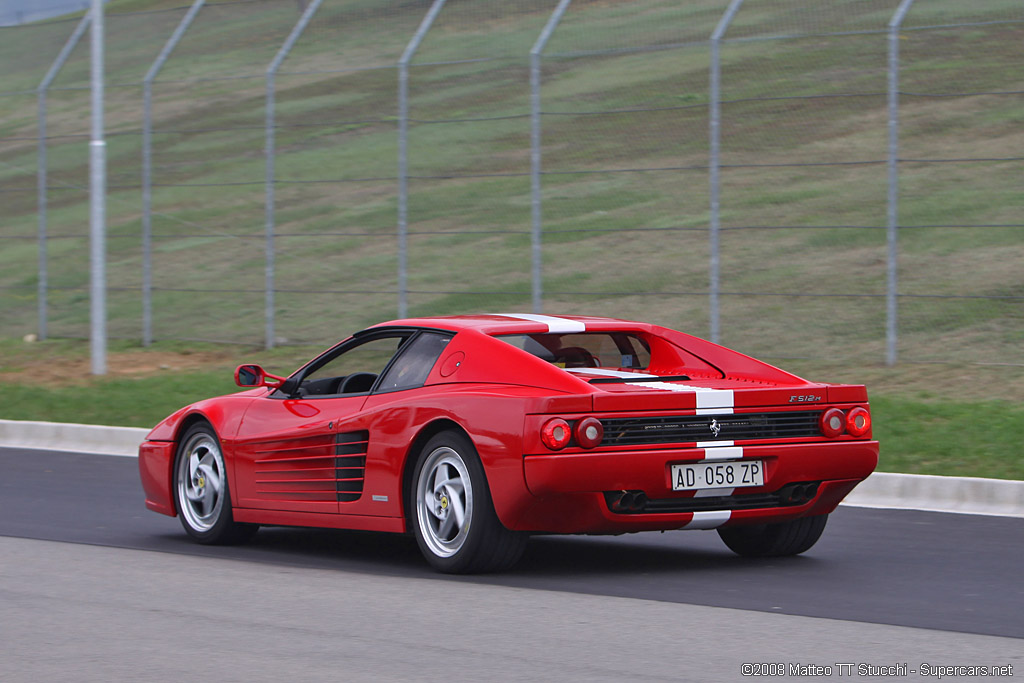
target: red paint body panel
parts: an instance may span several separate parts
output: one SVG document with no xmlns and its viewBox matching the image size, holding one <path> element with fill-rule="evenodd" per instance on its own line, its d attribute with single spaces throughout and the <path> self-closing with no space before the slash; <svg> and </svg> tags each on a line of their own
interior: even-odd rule
<svg viewBox="0 0 1024 683">
<path fill-rule="evenodd" d="M 599 318 L 570 317 L 554 319 L 592 331 L 622 331 L 643 338 L 650 348 L 651 365 L 641 372 L 659 377 L 637 379 L 624 370 L 610 380 L 592 383 L 596 375 L 577 368 L 563 369 L 512 346 L 493 335 L 546 333 L 549 324 L 507 316 L 406 319 L 376 326 L 372 330 L 422 328 L 453 333 L 420 387 L 387 393 L 284 398 L 282 393 L 260 388 L 198 402 L 177 412 L 156 426 L 140 449 L 140 474 L 149 510 L 175 515 L 172 472 L 176 445 L 193 420 L 209 421 L 219 437 L 227 467 L 235 519 L 240 522 L 331 527 L 401 532 L 406 529 L 406 485 L 422 444 L 439 429 L 457 429 L 469 436 L 479 455 L 499 520 L 511 529 L 572 533 L 609 533 L 686 527 L 694 518 L 694 512 L 621 514 L 610 510 L 604 492 L 638 490 L 655 500 L 693 498 L 693 491 L 671 491 L 671 464 L 701 461 L 708 453 L 695 442 L 633 445 L 600 445 L 590 452 L 575 445 L 554 453 L 540 442 L 540 428 L 547 419 L 695 417 L 816 411 L 868 405 L 864 386 L 815 384 L 716 344 L 655 325 Z M 739 458 L 765 462 L 765 486 L 734 493 L 773 492 L 791 482 L 821 482 L 811 501 L 786 507 L 732 510 L 725 524 L 764 523 L 829 512 L 877 464 L 878 444 L 869 437 L 827 439 L 819 434 L 787 439 L 750 439 L 713 445 L 732 448 Z M 361 487 L 354 495 L 341 496 L 342 484 Z"/>
<path fill-rule="evenodd" d="M 230 454 L 234 473 L 232 503 L 241 508 L 336 514 L 339 510 L 334 477 L 334 441 L 337 433 L 361 430 L 358 416 L 366 397 L 359 396 L 310 400 L 296 400 L 272 398 L 269 394 L 246 407 L 244 416 L 234 433 L 221 434 L 225 455 Z M 366 513 L 358 508 L 354 514 Z"/>
<path fill-rule="evenodd" d="M 146 499 L 145 504 L 148 509 L 170 516 L 176 515 L 173 497 L 171 490 L 173 479 L 172 471 L 176 445 L 172 442 L 160 441 L 145 441 L 140 446 L 138 462 L 140 471 L 140 476 Z"/>
<path fill-rule="evenodd" d="M 520 520 L 519 529 L 529 531 L 543 526 L 546 532 L 600 535 L 683 529 L 694 519 L 694 513 L 617 514 L 608 509 L 602 493 L 575 493 L 539 499 Z M 801 506 L 740 510 L 733 511 L 731 519 L 723 526 L 771 523 L 787 521 L 801 517 L 831 513 L 838 504 L 861 480 L 824 481 L 815 500 Z"/>
<path fill-rule="evenodd" d="M 638 450 L 568 454 L 532 455 L 525 458 L 526 479 L 530 492 L 541 497 L 564 493 L 578 493 L 623 490 L 642 490 L 651 498 L 686 497 L 671 490 L 670 469 L 671 464 L 703 461 L 706 449 L 684 449 Z M 776 490 L 786 483 L 797 481 L 845 479 L 863 480 L 877 466 L 878 443 L 870 441 L 850 441 L 846 442 L 744 446 L 742 459 L 759 459 L 765 462 L 765 487 L 737 489 L 735 493 L 750 493 Z"/>
<path fill-rule="evenodd" d="M 259 509 L 233 508 L 234 519 L 238 522 L 285 526 L 299 526 L 399 533 L 405 530 L 403 520 L 394 518 L 350 515 L 303 513 L 283 511 L 270 511 Z"/>
</svg>

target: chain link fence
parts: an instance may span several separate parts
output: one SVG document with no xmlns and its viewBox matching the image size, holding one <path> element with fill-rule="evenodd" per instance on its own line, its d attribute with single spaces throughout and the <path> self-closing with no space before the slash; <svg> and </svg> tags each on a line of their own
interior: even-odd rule
<svg viewBox="0 0 1024 683">
<path fill-rule="evenodd" d="M 614 315 L 660 322 L 769 358 L 1024 365 L 1024 59 L 1024 6 L 1008 1 L 966 7 L 954 0 L 725 0 L 612 2 L 607 0 L 254 0 L 174 2 L 112 2 L 107 15 L 108 254 L 109 336 L 146 342 L 174 339 L 266 344 L 326 343 L 365 324 L 401 315 L 513 310 Z M 87 21 L 76 18 L 0 29 L 0 202 L 0 311 L 5 335 L 88 336 L 88 56 Z"/>
</svg>

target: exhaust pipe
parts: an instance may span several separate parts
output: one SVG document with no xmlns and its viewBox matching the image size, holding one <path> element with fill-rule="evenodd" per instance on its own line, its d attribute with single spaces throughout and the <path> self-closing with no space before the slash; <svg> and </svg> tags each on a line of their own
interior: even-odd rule
<svg viewBox="0 0 1024 683">
<path fill-rule="evenodd" d="M 778 491 L 781 503 L 791 505 L 800 505 L 805 504 L 813 499 L 816 495 L 818 486 L 818 482 L 812 482 L 808 483 L 800 483 L 787 485 Z"/>
<path fill-rule="evenodd" d="M 623 513 L 628 512 L 637 512 L 641 510 L 646 506 L 648 498 L 646 494 L 642 491 L 622 491 L 620 492 L 610 492 L 605 494 L 610 508 L 613 512 Z"/>
</svg>

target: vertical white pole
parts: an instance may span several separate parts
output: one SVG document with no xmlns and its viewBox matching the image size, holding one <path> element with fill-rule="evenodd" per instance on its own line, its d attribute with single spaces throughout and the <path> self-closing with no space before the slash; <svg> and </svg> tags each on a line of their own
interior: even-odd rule
<svg viewBox="0 0 1024 683">
<path fill-rule="evenodd" d="M 398 318 L 408 317 L 408 264 L 407 260 L 408 238 L 408 67 L 416 51 L 447 0 L 435 0 L 432 4 L 400 58 L 398 66 L 399 83 L 398 88 L 398 233 Z"/>
<path fill-rule="evenodd" d="M 86 14 L 80 21 L 64 45 L 37 89 L 38 105 L 38 132 L 37 154 L 38 158 L 37 181 L 38 245 L 39 249 L 38 304 L 39 329 L 38 336 L 40 340 L 45 340 L 48 334 L 47 323 L 48 292 L 47 197 L 48 168 L 47 153 L 47 93 L 52 83 L 81 39 L 89 25 L 90 15 Z"/>
<path fill-rule="evenodd" d="M 542 235 L 541 151 L 541 122 L 540 118 L 541 88 L 541 60 L 545 48 L 572 0 L 560 0 L 530 52 L 531 118 L 531 215 L 532 219 L 531 240 L 532 284 L 532 312 L 538 314 L 542 312 L 543 296 L 542 261 L 543 254 Z"/>
<path fill-rule="evenodd" d="M 899 141 L 899 33 L 903 22 L 914 0 L 902 0 L 889 23 L 888 46 L 888 111 L 889 115 L 888 128 L 888 190 L 887 213 L 887 262 L 886 363 L 889 367 L 896 365 L 898 353 L 898 167 Z"/>
<path fill-rule="evenodd" d="M 91 370 L 94 375 L 104 375 L 107 371 L 107 348 L 105 234 L 106 151 L 104 135 L 104 31 L 102 0 L 92 0 L 91 59 L 92 128 L 90 146 L 90 253 L 91 275 L 90 315 L 91 325 Z"/>
<path fill-rule="evenodd" d="M 47 92 L 41 86 L 37 94 L 38 110 L 37 177 L 38 252 L 38 292 L 37 296 L 38 334 L 39 340 L 45 340 L 47 336 L 48 282 L 47 208 Z"/>
<path fill-rule="evenodd" d="M 709 229 L 709 300 L 710 340 L 718 344 L 721 340 L 720 319 L 720 179 L 721 95 L 720 88 L 721 80 L 720 43 L 744 0 L 732 0 L 712 34 L 710 40 L 710 56 L 711 62 L 709 78 L 709 147 L 710 222 Z"/>
<path fill-rule="evenodd" d="M 275 83 L 277 72 L 319 8 L 323 0 L 315 0 L 306 6 L 298 21 L 266 70 L 265 162 L 265 349 L 272 349 L 275 344 L 275 262 L 276 258 L 275 243 L 275 149 L 276 142 L 275 127 L 275 108 L 276 104 Z"/>
<path fill-rule="evenodd" d="M 152 90 L 154 80 L 173 51 L 191 25 L 199 11 L 205 5 L 205 0 L 195 0 L 190 8 L 164 46 L 145 76 L 143 83 L 143 117 L 142 140 L 143 146 L 142 165 L 142 183 L 143 207 L 142 230 L 143 269 L 143 345 L 148 346 L 153 342 L 152 321 Z"/>
</svg>

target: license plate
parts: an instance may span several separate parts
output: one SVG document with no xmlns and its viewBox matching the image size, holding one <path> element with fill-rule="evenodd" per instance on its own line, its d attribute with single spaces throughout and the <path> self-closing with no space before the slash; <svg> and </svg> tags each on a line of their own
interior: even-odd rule
<svg viewBox="0 0 1024 683">
<path fill-rule="evenodd" d="M 733 462 L 716 462 L 671 465 L 672 487 L 675 491 L 721 488 L 732 488 L 764 485 L 764 471 L 763 460 L 745 460 Z"/>
</svg>

